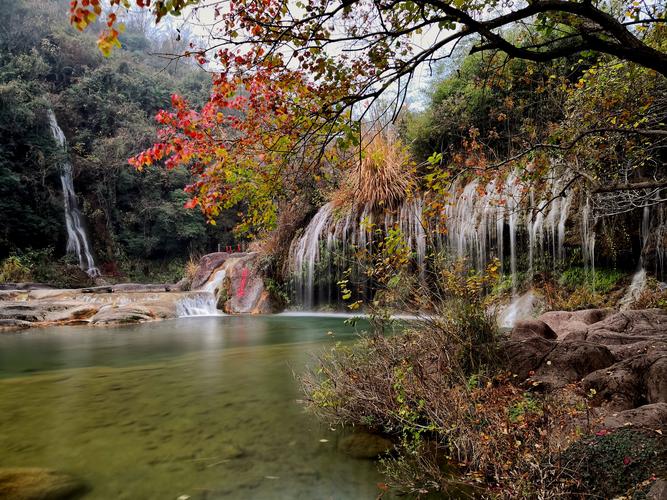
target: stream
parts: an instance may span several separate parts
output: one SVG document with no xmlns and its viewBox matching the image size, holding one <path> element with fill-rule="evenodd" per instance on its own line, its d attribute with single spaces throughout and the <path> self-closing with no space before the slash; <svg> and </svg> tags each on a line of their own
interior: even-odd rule
<svg viewBox="0 0 667 500">
<path fill-rule="evenodd" d="M 62 327 L 34 330 L 26 333 L 0 335 L 0 467 L 48 467 L 70 473 L 84 480 L 91 487 L 84 499 L 204 499 L 227 498 L 280 499 L 375 499 L 378 493 L 377 484 L 382 481 L 374 462 L 350 458 L 336 450 L 340 434 L 316 422 L 297 401 L 301 394 L 294 373 L 300 373 L 318 351 L 331 347 L 335 342 L 355 339 L 355 331 L 339 317 L 279 316 L 230 316 L 191 318 L 114 328 Z"/>
</svg>

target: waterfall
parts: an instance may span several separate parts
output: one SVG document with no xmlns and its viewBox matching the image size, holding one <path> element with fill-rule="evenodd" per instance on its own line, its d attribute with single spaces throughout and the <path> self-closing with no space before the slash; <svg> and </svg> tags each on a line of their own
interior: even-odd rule
<svg viewBox="0 0 667 500">
<path fill-rule="evenodd" d="M 201 293 L 190 295 L 179 300 L 176 305 L 177 315 L 180 317 L 207 316 L 216 316 L 221 315 L 216 306 L 216 298 L 214 294 L 210 292 L 201 292 Z"/>
<path fill-rule="evenodd" d="M 621 300 L 619 302 L 619 306 L 620 310 L 625 310 L 629 309 L 640 296 L 646 284 L 646 279 L 647 277 L 646 270 L 642 267 L 633 275 L 631 283 Z"/>
<path fill-rule="evenodd" d="M 215 271 L 204 285 L 199 289 L 201 290 L 215 295 L 220 288 L 226 276 L 226 269 L 222 268 Z"/>
<path fill-rule="evenodd" d="M 649 206 L 644 206 L 642 210 L 642 218 L 640 226 L 640 256 L 637 270 L 634 274 L 630 285 L 619 303 L 621 310 L 629 309 L 639 298 L 646 285 L 647 273 L 644 264 L 644 252 L 648 241 L 650 228 L 650 210 Z"/>
<path fill-rule="evenodd" d="M 60 177 L 63 193 L 66 229 L 68 237 L 67 248 L 67 253 L 75 253 L 79 261 L 79 266 L 91 277 L 101 276 L 96 266 L 92 255 L 91 248 L 84 226 L 83 217 L 78 207 L 78 203 L 73 184 L 73 167 L 69 160 L 64 160 L 60 165 Z M 51 132 L 58 145 L 66 152 L 67 144 L 65 136 L 58 124 L 54 113 L 50 108 L 47 113 Z"/>
<path fill-rule="evenodd" d="M 306 229 L 303 236 L 298 240 L 292 253 L 293 257 L 291 260 L 291 269 L 295 277 L 295 290 L 298 303 L 307 308 L 311 308 L 314 304 L 314 288 L 315 266 L 319 259 L 320 251 L 320 244 L 321 236 L 332 214 L 333 205 L 329 202 L 319 210 Z M 366 231 L 363 228 L 360 233 L 365 236 Z"/>
<path fill-rule="evenodd" d="M 558 260 L 563 261 L 565 258 L 564 246 L 566 225 L 572 200 L 571 190 L 570 193 L 566 194 L 560 201 L 560 210 L 558 224 L 557 256 Z"/>
<path fill-rule="evenodd" d="M 521 295 L 513 298 L 510 304 L 500 312 L 498 320 L 499 325 L 504 328 L 513 328 L 518 320 L 529 318 L 532 316 L 535 308 L 536 296 L 531 290 Z"/>
<path fill-rule="evenodd" d="M 595 251 L 596 235 L 594 230 L 595 220 L 591 213 L 590 198 L 587 196 L 581 212 L 581 239 L 582 257 L 586 270 L 591 270 L 593 282 L 593 288 L 595 288 Z"/>
<path fill-rule="evenodd" d="M 331 202 L 320 208 L 301 236 L 292 241 L 289 254 L 289 271 L 291 275 L 294 303 L 309 310 L 321 302 L 336 303 L 340 293 L 336 283 L 343 278 L 344 271 L 351 269 L 356 282 L 368 291 L 370 285 L 364 285 L 365 276 L 361 272 L 354 276 L 356 251 L 372 250 L 377 229 L 399 228 L 412 252 L 413 267 L 423 276 L 426 271 L 426 254 L 431 251 L 444 252 L 453 258 L 466 258 L 475 269 L 483 269 L 492 258 L 498 258 L 504 271 L 511 275 L 514 295 L 518 289 L 517 276 L 520 270 L 532 272 L 550 259 L 553 268 L 565 258 L 565 231 L 573 196 L 560 179 L 550 179 L 540 191 L 534 191 L 527 197 L 528 188 L 513 171 L 504 179 L 498 179 L 485 183 L 477 179 L 463 185 L 452 186 L 449 195 L 450 202 L 443 207 L 441 216 L 426 221 L 424 211 L 426 200 L 418 196 L 407 199 L 394 210 L 377 211 L 368 206 L 335 207 Z M 593 254 L 594 237 L 586 224 L 582 229 L 586 236 L 588 254 Z M 528 269 L 519 269 L 519 254 L 525 247 L 528 258 Z"/>
</svg>

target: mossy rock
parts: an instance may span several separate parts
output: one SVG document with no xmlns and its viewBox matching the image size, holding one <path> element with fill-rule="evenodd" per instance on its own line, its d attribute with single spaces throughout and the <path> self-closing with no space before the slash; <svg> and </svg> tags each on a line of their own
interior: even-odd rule
<svg viewBox="0 0 667 500">
<path fill-rule="evenodd" d="M 0 499 L 5 500 L 64 500 L 77 498 L 88 489 L 84 483 L 70 475 L 54 470 L 39 468 L 0 468 Z"/>
<path fill-rule="evenodd" d="M 572 493 L 583 493 L 604 498 L 611 498 L 624 494 L 653 477 L 664 477 L 667 472 L 667 443 L 662 435 L 652 430 L 622 428 L 607 434 L 585 438 L 573 444 L 566 450 L 561 459 L 561 465 L 568 470 L 574 485 Z"/>
</svg>

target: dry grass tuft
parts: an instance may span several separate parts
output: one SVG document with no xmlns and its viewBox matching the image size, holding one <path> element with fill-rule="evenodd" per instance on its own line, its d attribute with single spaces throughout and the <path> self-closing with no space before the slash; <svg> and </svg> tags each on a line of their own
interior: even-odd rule
<svg viewBox="0 0 667 500">
<path fill-rule="evenodd" d="M 368 132 L 367 137 L 363 144 L 361 161 L 345 173 L 343 180 L 339 189 L 333 193 L 332 200 L 335 206 L 343 206 L 366 207 L 373 209 L 396 208 L 414 188 L 414 165 L 410 157 L 408 149 L 401 141 L 390 133 L 372 130 Z"/>
</svg>

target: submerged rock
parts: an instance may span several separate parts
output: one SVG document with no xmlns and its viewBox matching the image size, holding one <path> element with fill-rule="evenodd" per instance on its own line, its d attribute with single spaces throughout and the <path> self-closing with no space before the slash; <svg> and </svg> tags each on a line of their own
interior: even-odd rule
<svg viewBox="0 0 667 500">
<path fill-rule="evenodd" d="M 32 322 L 15 319 L 0 319 L 0 333 L 6 332 L 10 332 L 22 330 L 32 327 L 33 326 Z"/>
<path fill-rule="evenodd" d="M 63 500 L 75 498 L 86 491 L 86 484 L 70 475 L 54 470 L 39 468 L 0 468 L 0 499 L 7 500 Z"/>
<path fill-rule="evenodd" d="M 354 458 L 369 459 L 374 459 L 391 451 L 394 446 L 390 440 L 380 435 L 367 432 L 355 432 L 341 438 L 338 443 L 338 450 Z"/>
</svg>

